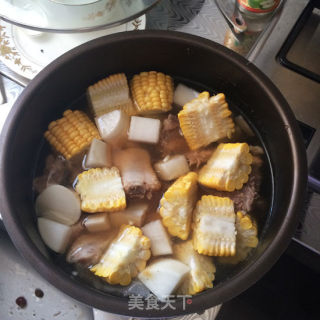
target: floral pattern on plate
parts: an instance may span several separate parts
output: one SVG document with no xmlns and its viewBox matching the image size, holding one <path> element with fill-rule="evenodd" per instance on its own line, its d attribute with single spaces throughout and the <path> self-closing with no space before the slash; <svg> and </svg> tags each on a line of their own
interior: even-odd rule
<svg viewBox="0 0 320 320">
<path fill-rule="evenodd" d="M 113 33 L 123 31 L 141 30 L 145 29 L 146 21 L 145 15 L 144 15 L 136 19 L 120 26 L 88 33 L 88 38 L 86 38 L 86 34 L 67 34 L 45 33 L 21 28 L 1 20 L 0 21 L 0 61 L 4 63 L 9 69 L 22 76 L 30 80 L 34 78 L 45 66 L 59 56 L 64 53 L 63 49 L 60 47 L 57 52 L 52 52 L 55 44 L 55 42 L 51 40 L 51 42 L 46 41 L 46 34 L 51 39 L 57 38 L 57 44 L 60 38 L 64 37 L 66 42 L 71 35 L 78 40 L 69 46 L 66 51 L 89 40 Z M 43 59 L 38 59 L 46 55 L 46 53 L 51 53 Z"/>
</svg>

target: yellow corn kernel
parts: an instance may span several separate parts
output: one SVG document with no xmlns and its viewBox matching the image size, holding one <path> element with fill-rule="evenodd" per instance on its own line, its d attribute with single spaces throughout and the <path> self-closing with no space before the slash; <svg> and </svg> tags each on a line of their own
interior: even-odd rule
<svg viewBox="0 0 320 320">
<path fill-rule="evenodd" d="M 190 268 L 190 272 L 184 280 L 182 284 L 177 291 L 178 294 L 187 295 L 193 295 L 213 286 L 213 281 L 215 278 L 215 273 L 216 269 L 212 258 L 207 256 L 201 255 L 193 249 L 192 240 L 176 243 L 173 247 L 174 257 L 179 260 Z"/>
<path fill-rule="evenodd" d="M 198 175 L 194 172 L 189 172 L 189 173 L 177 179 L 168 189 L 164 194 L 160 202 L 160 214 L 162 217 L 162 222 L 168 229 L 168 231 L 171 235 L 176 236 L 183 240 L 187 239 L 189 235 L 191 226 L 192 212 L 196 200 L 197 192 L 197 181 Z"/>
<path fill-rule="evenodd" d="M 221 143 L 213 153 L 207 163 L 199 172 L 199 183 L 205 186 L 223 191 L 234 191 L 235 189 L 240 190 L 247 181 L 251 170 L 252 156 L 249 151 L 249 147 L 247 143 Z"/>
<path fill-rule="evenodd" d="M 172 109 L 173 95 L 173 81 L 171 77 L 159 72 L 151 71 L 149 72 L 143 72 L 139 74 L 134 76 L 131 82 L 131 90 L 134 101 L 140 114 L 145 114 L 161 112 L 166 112 Z"/>
<path fill-rule="evenodd" d="M 126 207 L 126 199 L 119 171 L 115 166 L 111 168 L 93 168 L 80 174 L 77 178 L 78 180 L 75 189 L 80 195 L 81 201 L 81 209 L 86 212 L 90 213 L 101 212 L 111 212 L 121 210 Z"/>
<path fill-rule="evenodd" d="M 193 247 L 201 254 L 212 256 L 233 256 L 235 253 L 236 239 L 235 220 L 236 216 L 234 212 L 234 205 L 232 200 L 226 197 L 218 197 L 210 195 L 205 195 L 198 201 L 194 211 L 193 224 Z"/>
<path fill-rule="evenodd" d="M 194 150 L 208 145 L 222 138 L 229 137 L 229 139 L 234 131 L 234 123 L 231 117 L 231 112 L 225 99 L 225 95 L 221 93 L 211 97 L 208 92 L 201 92 L 198 97 L 184 105 L 183 110 L 179 112 L 178 116 L 182 132 L 191 150 Z"/>
<path fill-rule="evenodd" d="M 126 76 L 124 73 L 117 73 L 119 74 L 114 74 L 107 77 L 90 86 L 87 91 L 91 104 L 94 115 L 98 117 L 99 116 L 117 109 L 121 109 L 129 115 L 133 115 L 137 114 L 137 110 L 134 106 L 130 96 L 129 88 Z"/>
<path fill-rule="evenodd" d="M 66 110 L 63 114 L 63 118 L 53 121 L 49 124 L 48 129 L 45 133 L 44 136 L 54 149 L 63 155 L 67 159 L 69 159 L 75 155 L 79 153 L 85 148 L 89 146 L 93 138 L 101 139 L 97 129 L 87 115 L 81 111 L 75 110 L 77 111 Z"/>
<path fill-rule="evenodd" d="M 218 262 L 229 264 L 236 264 L 246 259 L 251 250 L 257 246 L 259 242 L 258 237 L 258 232 L 257 225 L 254 219 L 250 215 L 245 213 L 242 211 L 238 211 L 236 218 L 236 229 L 237 233 L 236 238 L 236 254 L 231 257 L 220 257 Z"/>
<path fill-rule="evenodd" d="M 122 225 L 116 238 L 112 242 L 105 253 L 103 255 L 99 263 L 94 266 L 90 269 L 94 274 L 105 279 L 108 283 L 113 284 L 128 285 L 135 276 L 145 268 L 147 260 L 151 257 L 150 246 L 150 241 L 147 237 L 143 236 L 141 229 L 137 227 L 126 225 Z"/>
</svg>

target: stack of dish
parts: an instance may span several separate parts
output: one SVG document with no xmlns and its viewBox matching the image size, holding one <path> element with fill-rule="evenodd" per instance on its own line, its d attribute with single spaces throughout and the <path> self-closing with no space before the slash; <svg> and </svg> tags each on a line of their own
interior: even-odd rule
<svg viewBox="0 0 320 320">
<path fill-rule="evenodd" d="M 155 5 L 159 0 L 77 0 L 0 0 L 0 60 L 13 71 L 30 80 L 48 64 L 65 52 L 81 44 L 102 36 L 114 33 L 133 30 L 145 30 L 146 21 L 144 13 Z"/>
</svg>

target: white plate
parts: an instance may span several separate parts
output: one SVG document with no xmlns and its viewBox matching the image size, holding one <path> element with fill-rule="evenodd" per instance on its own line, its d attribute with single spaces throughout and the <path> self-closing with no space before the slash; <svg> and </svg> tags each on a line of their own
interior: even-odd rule
<svg viewBox="0 0 320 320">
<path fill-rule="evenodd" d="M 145 29 L 146 21 L 145 15 L 125 24 L 115 27 L 93 32 L 79 33 L 55 33 L 39 32 L 15 26 L 4 21 L 0 20 L 0 60 L 10 69 L 20 75 L 30 80 L 49 63 L 67 51 L 77 46 L 93 39 L 114 33 L 125 31 L 137 30 L 141 30 Z"/>
</svg>

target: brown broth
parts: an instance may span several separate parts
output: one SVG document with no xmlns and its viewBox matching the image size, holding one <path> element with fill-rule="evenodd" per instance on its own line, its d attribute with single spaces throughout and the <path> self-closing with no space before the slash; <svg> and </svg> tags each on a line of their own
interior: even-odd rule
<svg viewBox="0 0 320 320">
<path fill-rule="evenodd" d="M 257 130 L 248 122 L 252 130 L 256 133 L 255 137 L 244 138 L 236 141 L 239 142 L 245 141 L 250 145 L 256 145 L 260 146 L 265 150 L 262 156 L 263 164 L 261 168 L 262 176 L 262 181 L 259 193 L 260 197 L 253 207 L 253 211 L 249 213 L 256 219 L 260 236 L 265 225 L 271 205 L 273 185 L 272 184 L 270 165 L 268 161 L 267 153 L 260 138 Z M 52 257 L 54 262 L 57 266 L 62 268 L 73 277 L 81 279 L 97 289 L 118 295 L 126 295 L 126 290 L 117 286 L 111 286 L 81 267 L 67 264 L 63 255 L 59 255 L 51 252 Z M 160 218 L 159 211 L 159 202 L 163 194 L 171 184 L 171 183 L 161 181 L 162 185 L 161 190 L 155 193 L 149 203 L 148 213 L 144 223 L 146 223 Z M 71 166 L 66 166 L 73 169 L 65 173 L 66 178 L 62 179 L 64 185 L 68 187 L 72 187 L 77 174 L 84 170 L 82 165 L 84 153 L 72 159 Z M 36 177 L 43 177 L 45 159 L 49 156 L 57 158 L 56 154 L 52 152 L 47 142 L 45 142 L 42 147 L 36 173 Z M 234 275 L 240 266 L 223 266 L 218 264 L 215 283 L 217 284 Z M 152 164 L 162 159 L 161 153 L 159 149 L 159 145 L 137 144 L 149 152 L 151 156 Z M 86 99 L 85 94 L 68 107 L 72 109 L 82 109 L 92 118 Z M 213 91 L 201 85 L 186 81 L 182 81 L 186 85 L 199 91 L 208 90 L 211 94 Z M 200 186 L 198 194 L 198 200 L 204 194 L 215 194 L 210 190 Z M 228 101 L 230 108 L 234 115 L 242 114 L 240 109 Z M 174 107 L 171 113 L 177 114 L 180 108 Z M 176 84 L 182 82 L 180 81 L 175 81 Z M 246 263 L 241 261 L 240 265 Z M 33 193 L 36 197 L 37 192 Z M 229 193 L 225 192 L 226 197 Z M 216 142 L 211 145 L 217 145 Z M 245 115 L 241 115 L 246 119 Z"/>
</svg>

